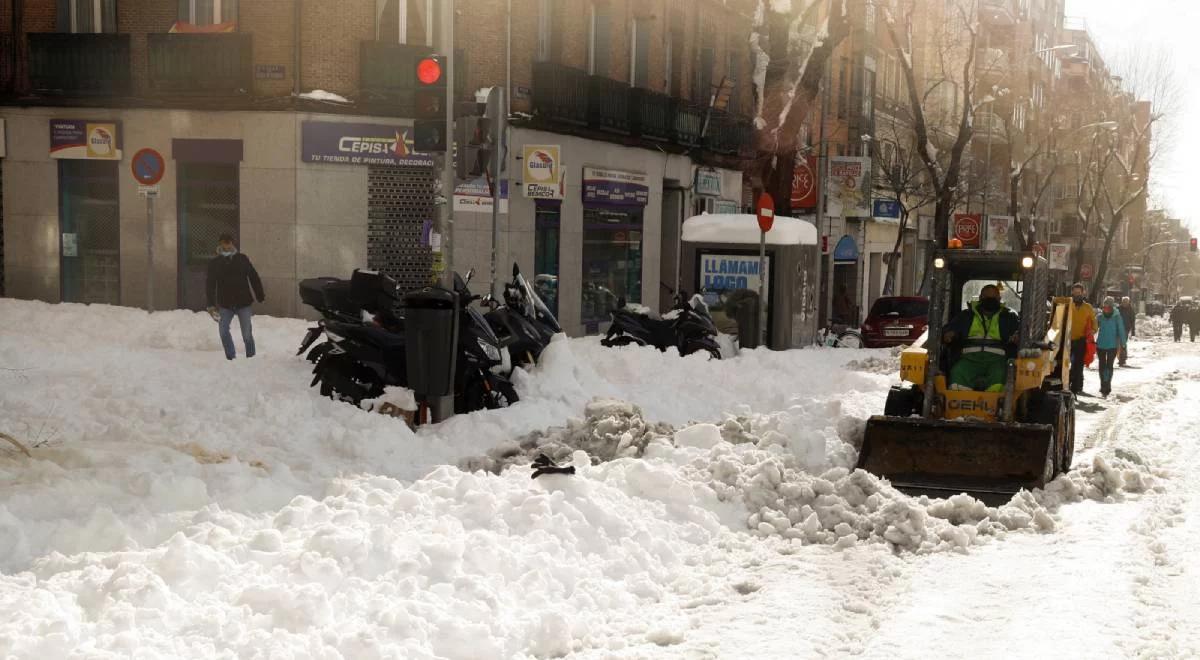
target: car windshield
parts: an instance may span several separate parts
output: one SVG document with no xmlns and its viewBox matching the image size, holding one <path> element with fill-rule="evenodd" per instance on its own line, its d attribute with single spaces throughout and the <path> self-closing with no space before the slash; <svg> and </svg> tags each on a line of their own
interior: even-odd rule
<svg viewBox="0 0 1200 660">
<path fill-rule="evenodd" d="M 981 290 L 988 285 L 1000 286 L 1002 303 L 1009 309 L 1017 312 L 1021 311 L 1021 281 L 970 280 L 963 284 L 961 308 L 966 309 L 970 303 L 978 300 Z"/>
<path fill-rule="evenodd" d="M 890 298 L 880 298 L 873 305 L 870 312 L 871 317 L 884 317 L 889 316 L 903 318 L 913 318 L 927 316 L 929 303 L 925 300 Z"/>
</svg>

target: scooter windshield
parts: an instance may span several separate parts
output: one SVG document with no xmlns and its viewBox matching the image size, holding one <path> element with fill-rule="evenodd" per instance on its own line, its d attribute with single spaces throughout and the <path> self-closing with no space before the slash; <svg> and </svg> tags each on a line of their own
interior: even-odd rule
<svg viewBox="0 0 1200 660">
<path fill-rule="evenodd" d="M 533 306 L 534 316 L 542 322 L 553 329 L 554 333 L 561 333 L 562 330 L 556 318 L 521 273 L 517 273 L 515 278 L 519 286 L 524 290 L 527 301 Z"/>
</svg>

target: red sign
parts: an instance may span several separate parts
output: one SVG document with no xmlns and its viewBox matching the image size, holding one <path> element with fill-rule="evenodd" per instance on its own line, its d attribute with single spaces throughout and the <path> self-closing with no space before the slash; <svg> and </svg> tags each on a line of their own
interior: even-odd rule
<svg viewBox="0 0 1200 660">
<path fill-rule="evenodd" d="M 1031 249 L 1035 256 L 1045 258 L 1047 249 L 1047 247 L 1045 243 L 1038 242 L 1031 245 Z"/>
<path fill-rule="evenodd" d="M 162 155 L 154 149 L 144 148 L 136 152 L 131 161 L 131 171 L 136 181 L 141 185 L 150 186 L 157 184 L 162 179 L 165 169 L 165 161 Z"/>
<path fill-rule="evenodd" d="M 1088 263 L 1084 263 L 1081 267 L 1080 271 L 1080 275 L 1082 279 L 1087 280 L 1091 280 L 1094 275 L 1094 267 Z"/>
<path fill-rule="evenodd" d="M 829 235 L 822 235 L 821 240 L 821 254 L 829 254 Z"/>
<path fill-rule="evenodd" d="M 982 216 L 977 214 L 955 214 L 953 220 L 951 232 L 953 238 L 957 238 L 961 241 L 964 248 L 973 248 L 977 249 L 981 247 L 981 238 Z"/>
<path fill-rule="evenodd" d="M 817 208 L 818 198 L 815 171 L 817 164 L 816 156 L 808 156 L 802 158 L 798 158 L 794 166 L 790 203 L 792 210 Z"/>
<path fill-rule="evenodd" d="M 763 192 L 759 198 L 756 207 L 756 211 L 758 223 L 762 232 L 769 232 L 773 225 L 774 219 L 774 204 L 772 196 L 768 192 Z"/>
</svg>

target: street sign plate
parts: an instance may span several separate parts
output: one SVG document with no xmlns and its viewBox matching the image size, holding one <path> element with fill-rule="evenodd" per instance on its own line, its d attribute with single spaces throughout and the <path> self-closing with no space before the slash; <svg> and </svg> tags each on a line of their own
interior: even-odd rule
<svg viewBox="0 0 1200 660">
<path fill-rule="evenodd" d="M 756 205 L 756 213 L 758 223 L 762 232 L 769 232 L 773 226 L 774 218 L 774 204 L 772 196 L 768 192 L 763 192 L 760 196 Z"/>
<path fill-rule="evenodd" d="M 161 180 L 165 171 L 165 161 L 162 155 L 154 149 L 144 148 L 136 152 L 131 161 L 131 171 L 136 181 L 144 186 L 153 186 Z"/>
<path fill-rule="evenodd" d="M 139 185 L 138 190 L 138 195 L 142 197 L 153 199 L 159 197 L 160 185 Z"/>
</svg>

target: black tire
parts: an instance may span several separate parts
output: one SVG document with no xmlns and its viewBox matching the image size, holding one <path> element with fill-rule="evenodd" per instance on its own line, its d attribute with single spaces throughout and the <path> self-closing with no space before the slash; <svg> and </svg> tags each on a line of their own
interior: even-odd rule
<svg viewBox="0 0 1200 660">
<path fill-rule="evenodd" d="M 1075 449 L 1075 433 L 1076 429 L 1075 418 L 1075 400 L 1073 396 L 1064 396 L 1066 431 L 1063 444 L 1063 456 L 1060 465 L 1060 472 L 1065 473 L 1069 472 L 1073 466 L 1073 462 Z"/>
<path fill-rule="evenodd" d="M 633 338 L 626 335 L 617 335 L 617 336 L 601 340 L 601 344 L 606 347 L 617 347 L 633 345 L 641 345 Z"/>
<path fill-rule="evenodd" d="M 854 349 L 865 348 L 865 343 L 861 335 L 856 331 L 846 331 L 838 335 L 836 347 Z"/>
<path fill-rule="evenodd" d="M 455 412 L 459 414 L 465 414 L 481 410 L 494 410 L 508 407 L 517 402 L 519 398 L 512 382 L 489 373 L 484 376 L 475 371 L 469 378 L 461 395 L 456 397 L 455 406 Z"/>
<path fill-rule="evenodd" d="M 376 398 L 383 394 L 384 388 L 374 371 L 360 364 L 356 361 L 344 355 L 326 356 L 317 367 L 321 394 L 335 400 L 349 403 L 357 407 L 363 400 Z"/>
<path fill-rule="evenodd" d="M 914 414 L 920 414 L 921 393 L 914 387 L 893 386 L 890 390 L 885 401 L 884 415 L 891 417 L 908 417 Z"/>
<path fill-rule="evenodd" d="M 1072 395 L 1059 392 L 1036 391 L 1030 393 L 1027 403 L 1027 413 L 1025 422 L 1050 426 L 1053 430 L 1051 458 L 1053 459 L 1053 473 L 1048 477 L 1051 479 L 1069 470 L 1070 463 L 1073 458 L 1072 438 L 1073 434 L 1073 407 L 1069 402 L 1073 399 Z M 1069 409 L 1072 414 L 1068 414 Z"/>
</svg>

